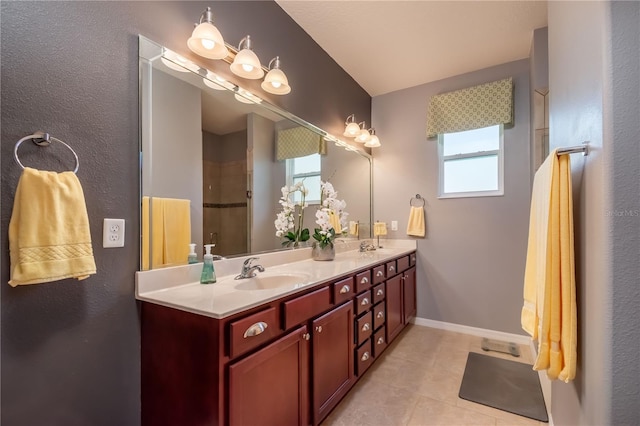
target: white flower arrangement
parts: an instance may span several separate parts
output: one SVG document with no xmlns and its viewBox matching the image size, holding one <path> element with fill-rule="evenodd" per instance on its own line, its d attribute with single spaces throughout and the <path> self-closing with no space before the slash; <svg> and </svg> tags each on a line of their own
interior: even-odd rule
<svg viewBox="0 0 640 426">
<path fill-rule="evenodd" d="M 315 228 L 313 237 L 319 244 L 322 249 L 328 245 L 332 247 L 336 236 L 342 234 L 347 228 L 347 218 L 348 214 L 345 210 L 346 206 L 346 202 L 337 198 L 338 194 L 330 182 L 321 182 L 321 208 L 316 211 L 316 222 L 319 228 Z"/>
<path fill-rule="evenodd" d="M 274 223 L 276 230 L 276 236 L 280 238 L 284 237 L 283 245 L 288 246 L 292 244 L 296 246 L 301 242 L 309 240 L 309 230 L 306 228 L 302 228 L 303 224 L 303 211 L 309 205 L 305 202 L 305 198 L 308 194 L 308 189 L 305 188 L 303 182 L 298 182 L 291 187 L 285 186 L 281 187 L 282 196 L 279 201 L 283 211 L 279 212 Z M 291 196 L 296 192 L 300 192 L 301 196 L 301 202 L 295 203 L 291 200 Z"/>
</svg>

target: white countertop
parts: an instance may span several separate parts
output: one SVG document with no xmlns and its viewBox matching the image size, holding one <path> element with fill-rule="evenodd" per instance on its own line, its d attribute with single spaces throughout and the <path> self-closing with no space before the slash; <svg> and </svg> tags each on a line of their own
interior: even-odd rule
<svg viewBox="0 0 640 426">
<path fill-rule="evenodd" d="M 341 244 L 336 244 L 336 258 L 332 261 L 315 261 L 311 259 L 311 248 L 305 248 L 257 255 L 260 259 L 253 263 L 265 266 L 265 272 L 256 274 L 263 277 L 276 276 L 287 276 L 296 281 L 289 285 L 273 289 L 243 290 L 236 288 L 244 285 L 248 280 L 235 280 L 234 277 L 240 272 L 242 263 L 250 256 L 214 261 L 217 278 L 217 283 L 205 285 L 198 283 L 203 263 L 140 272 L 136 272 L 136 299 L 215 318 L 223 318 L 279 298 L 293 294 L 341 276 L 349 274 L 406 254 L 416 250 L 416 240 L 386 240 L 381 242 L 384 248 L 365 253 L 359 253 L 357 249 L 360 241 L 351 241 Z"/>
</svg>

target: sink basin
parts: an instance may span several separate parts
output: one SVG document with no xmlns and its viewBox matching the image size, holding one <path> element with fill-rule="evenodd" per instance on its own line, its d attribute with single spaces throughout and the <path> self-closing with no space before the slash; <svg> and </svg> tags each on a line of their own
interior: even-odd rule
<svg viewBox="0 0 640 426">
<path fill-rule="evenodd" d="M 292 288 L 297 288 L 309 283 L 309 275 L 292 273 L 281 274 L 258 273 L 255 277 L 242 280 L 234 287 L 239 290 L 268 290 L 287 287 Z"/>
</svg>

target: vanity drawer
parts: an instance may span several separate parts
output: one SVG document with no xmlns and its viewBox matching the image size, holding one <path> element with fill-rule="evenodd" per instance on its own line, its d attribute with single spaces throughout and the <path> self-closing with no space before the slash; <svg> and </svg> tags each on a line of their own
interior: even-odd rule
<svg viewBox="0 0 640 426">
<path fill-rule="evenodd" d="M 372 305 L 372 300 L 371 291 L 368 291 L 359 295 L 358 295 L 355 301 L 356 305 L 355 310 L 357 316 L 368 310 Z"/>
<path fill-rule="evenodd" d="M 410 265 L 410 258 L 409 256 L 405 256 L 398 259 L 397 260 L 397 271 L 400 272 L 404 271 L 408 269 Z"/>
<path fill-rule="evenodd" d="M 385 270 L 385 265 L 381 265 L 374 268 L 373 269 L 373 283 L 374 285 L 382 282 L 386 279 Z"/>
<path fill-rule="evenodd" d="M 386 263 L 386 275 L 387 277 L 391 277 L 395 275 L 399 272 L 398 267 L 395 260 Z"/>
<path fill-rule="evenodd" d="M 386 335 L 386 331 L 385 327 L 384 327 L 374 333 L 373 342 L 373 353 L 374 357 L 379 357 L 382 352 L 387 346 Z"/>
<path fill-rule="evenodd" d="M 331 306 L 331 292 L 329 286 L 323 288 L 288 301 L 284 302 L 285 329 L 288 329 L 324 311 L 328 310 Z"/>
<path fill-rule="evenodd" d="M 384 325 L 386 316 L 385 304 L 384 303 L 380 303 L 374 306 L 373 315 L 374 330 L 378 329 L 380 326 Z"/>
<path fill-rule="evenodd" d="M 362 344 L 366 340 L 372 335 L 373 329 L 373 315 L 371 311 L 370 311 L 360 317 L 356 321 L 356 339 L 358 345 Z"/>
<path fill-rule="evenodd" d="M 372 283 L 371 278 L 371 271 L 369 270 L 364 272 L 363 272 L 356 275 L 355 280 L 356 278 L 356 293 L 359 293 L 367 289 L 371 286 Z"/>
<path fill-rule="evenodd" d="M 384 283 L 380 283 L 374 287 L 372 291 L 373 295 L 373 303 L 375 304 L 385 299 L 385 287 Z"/>
<path fill-rule="evenodd" d="M 355 293 L 354 292 L 353 277 L 350 277 L 336 282 L 332 285 L 334 298 L 334 304 L 338 305 L 345 301 L 350 300 Z"/>
<path fill-rule="evenodd" d="M 273 307 L 254 314 L 247 317 L 230 323 L 229 328 L 230 344 L 229 348 L 230 354 L 230 358 L 234 358 L 270 340 L 280 334 L 277 308 Z"/>
<path fill-rule="evenodd" d="M 417 258 L 417 254 L 414 252 L 409 255 L 409 264 L 410 266 L 414 266 L 416 263 Z"/>
<path fill-rule="evenodd" d="M 367 341 L 356 349 L 356 374 L 361 375 L 368 369 L 373 362 L 374 356 L 373 358 L 371 338 L 367 340 Z"/>
</svg>

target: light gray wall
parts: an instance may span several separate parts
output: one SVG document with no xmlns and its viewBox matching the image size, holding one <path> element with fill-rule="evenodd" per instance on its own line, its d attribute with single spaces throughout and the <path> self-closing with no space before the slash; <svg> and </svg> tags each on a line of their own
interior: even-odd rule
<svg viewBox="0 0 640 426">
<path fill-rule="evenodd" d="M 638 2 L 549 2 L 550 138 L 552 148 L 590 142 L 591 151 L 588 157 L 572 155 L 575 212 L 576 258 L 576 276 L 578 311 L 578 364 L 576 380 L 568 384 L 553 382 L 551 411 L 555 425 L 605 425 L 635 425 L 640 423 L 639 400 L 640 375 L 637 351 L 640 346 L 638 312 L 640 215 L 638 166 L 640 159 L 638 104 L 640 105 L 639 6 Z"/>
<path fill-rule="evenodd" d="M 136 425 L 140 423 L 140 340 L 138 311 L 134 295 L 134 275 L 139 266 L 138 34 L 142 34 L 199 63 L 204 62 L 188 51 L 185 43 L 201 13 L 209 6 L 213 7 L 217 26 L 233 45 L 249 32 L 254 39 L 257 53 L 263 61 L 279 55 L 293 88 L 291 95 L 268 98 L 297 115 L 324 128 L 342 129 L 345 117 L 352 113 L 370 122 L 370 96 L 272 1 L 194 2 L 14 2 L 2 1 L 0 19 L 1 40 L 1 154 L 0 267 L 2 424 L 19 426 L 48 425 Z M 80 157 L 79 178 L 85 194 L 98 273 L 83 282 L 68 280 L 56 283 L 10 288 L 7 230 L 19 171 L 12 154 L 14 142 L 40 128 L 69 143 Z M 125 248 L 101 249 L 102 218 L 117 217 L 126 219 Z M 53 168 L 57 163 L 50 150 L 33 158 L 27 153 L 45 149 L 24 143 L 25 162 L 40 168 Z M 244 84 L 228 74 L 229 79 Z"/>
<path fill-rule="evenodd" d="M 418 193 L 426 199 L 426 238 L 417 240 L 418 246 L 417 295 L 418 317 L 517 334 L 524 334 L 520 327 L 520 317 L 529 212 L 529 65 L 526 59 L 375 97 L 372 103 L 372 120 L 383 146 L 374 150 L 374 219 L 387 222 L 398 219 L 400 231 L 388 233 L 390 237 L 405 237 L 409 210 L 409 200 Z M 438 174 L 437 140 L 426 140 L 426 116 L 428 100 L 434 95 L 500 79 L 513 76 L 515 91 L 515 126 L 504 131 L 505 165 L 505 195 L 500 197 L 437 199 Z"/>
<path fill-rule="evenodd" d="M 200 90 L 192 85 L 153 68 L 152 79 L 152 107 L 154 118 L 152 124 L 153 146 L 150 152 L 152 188 L 145 195 L 156 197 L 184 199 L 190 200 L 191 240 L 198 248 L 202 246 L 203 224 L 203 193 L 202 189 L 203 171 L 202 153 L 201 96 Z"/>
</svg>

